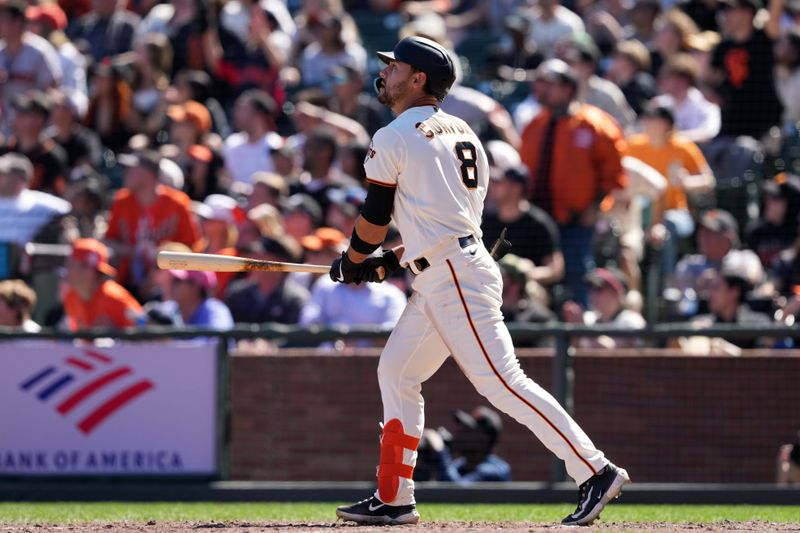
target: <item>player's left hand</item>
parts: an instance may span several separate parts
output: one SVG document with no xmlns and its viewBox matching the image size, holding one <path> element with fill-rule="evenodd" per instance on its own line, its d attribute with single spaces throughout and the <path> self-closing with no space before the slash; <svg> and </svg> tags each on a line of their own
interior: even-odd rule
<svg viewBox="0 0 800 533">
<path fill-rule="evenodd" d="M 400 266 L 399 260 L 396 254 L 393 250 L 388 250 L 383 252 L 382 256 L 378 257 L 368 257 L 362 264 L 362 280 L 366 282 L 382 282 L 392 275 Z"/>
<path fill-rule="evenodd" d="M 347 252 L 343 252 L 341 256 L 332 263 L 329 275 L 333 281 L 348 284 L 361 284 L 364 267 L 363 263 L 359 264 L 354 262 L 347 256 Z"/>
</svg>

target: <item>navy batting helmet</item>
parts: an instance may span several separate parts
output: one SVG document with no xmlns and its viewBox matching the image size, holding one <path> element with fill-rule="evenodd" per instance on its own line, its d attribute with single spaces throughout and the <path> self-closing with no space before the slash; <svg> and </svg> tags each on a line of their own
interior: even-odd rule
<svg viewBox="0 0 800 533">
<path fill-rule="evenodd" d="M 427 77 L 427 87 L 430 93 L 434 95 L 440 102 L 444 99 L 455 80 L 455 69 L 452 57 L 444 47 L 429 39 L 417 36 L 411 36 L 403 39 L 396 44 L 393 51 L 377 52 L 377 56 L 386 64 L 392 61 L 399 61 L 407 63 L 418 70 L 424 72 Z"/>
</svg>

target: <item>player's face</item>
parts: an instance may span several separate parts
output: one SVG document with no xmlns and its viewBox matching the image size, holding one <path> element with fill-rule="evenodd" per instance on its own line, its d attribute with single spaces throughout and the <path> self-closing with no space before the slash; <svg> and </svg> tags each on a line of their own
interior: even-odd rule
<svg viewBox="0 0 800 533">
<path fill-rule="evenodd" d="M 392 61 L 381 71 L 380 76 L 383 82 L 379 84 L 378 101 L 390 108 L 394 108 L 402 99 L 406 98 L 409 92 L 412 81 L 412 77 L 416 74 L 410 65 L 406 63 L 397 61 Z"/>
</svg>

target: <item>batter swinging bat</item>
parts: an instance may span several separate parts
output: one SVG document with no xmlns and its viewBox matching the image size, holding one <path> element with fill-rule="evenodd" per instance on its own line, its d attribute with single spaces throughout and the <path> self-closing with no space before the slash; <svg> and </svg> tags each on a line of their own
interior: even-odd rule
<svg viewBox="0 0 800 533">
<path fill-rule="evenodd" d="M 331 267 L 323 265 L 302 264 L 261 260 L 240 257 L 211 254 L 162 251 L 158 253 L 157 260 L 158 267 L 162 269 L 183 270 L 195 270 L 221 272 L 245 272 L 256 271 L 279 272 L 305 272 L 321 274 L 328 273 Z"/>
</svg>

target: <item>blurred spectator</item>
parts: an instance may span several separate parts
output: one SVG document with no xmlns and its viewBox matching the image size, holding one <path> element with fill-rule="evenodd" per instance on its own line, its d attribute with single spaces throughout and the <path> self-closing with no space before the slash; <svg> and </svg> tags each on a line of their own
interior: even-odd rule
<svg viewBox="0 0 800 533">
<path fill-rule="evenodd" d="M 104 146 L 116 152 L 126 147 L 131 134 L 127 127 L 128 119 L 132 98 L 131 88 L 120 72 L 119 67 L 114 65 L 110 60 L 105 60 L 95 66 L 91 78 L 92 89 L 87 113 L 83 124 L 98 134 Z"/>
<path fill-rule="evenodd" d="M 650 58 L 648 50 L 641 42 L 633 40 L 619 42 L 615 49 L 606 75 L 608 79 L 618 85 L 633 111 L 638 115 L 646 103 L 656 95 L 656 86 L 654 78 L 650 73 Z"/>
<path fill-rule="evenodd" d="M 586 282 L 589 286 L 589 310 L 585 312 L 580 305 L 572 301 L 565 302 L 562 309 L 564 321 L 568 323 L 583 324 L 588 326 L 605 325 L 631 329 L 640 329 L 645 327 L 646 322 L 639 312 L 625 308 L 628 291 L 628 285 L 623 273 L 615 269 L 598 268 L 587 275 Z M 634 337 L 610 337 L 605 335 L 596 337 L 583 337 L 575 339 L 575 343 L 580 347 L 587 348 L 623 348 L 641 345 L 641 340 Z"/>
<path fill-rule="evenodd" d="M 344 326 L 356 326 L 373 325 L 388 328 L 394 327 L 400 317 L 407 302 L 404 293 L 391 283 L 366 283 L 355 285 L 346 285 L 332 281 L 329 276 L 321 276 L 313 285 L 310 298 L 303 308 L 299 320 L 300 325 Z"/>
<path fill-rule="evenodd" d="M 795 27 L 777 40 L 774 45 L 775 67 L 775 77 L 777 93 L 783 107 L 782 123 L 785 131 L 792 131 L 800 120 L 800 29 Z"/>
<path fill-rule="evenodd" d="M 745 229 L 745 241 L 748 248 L 754 250 L 764 266 L 768 268 L 772 267 L 782 251 L 790 248 L 797 238 L 800 225 L 800 177 L 779 173 L 774 179 L 764 183 L 762 187 L 762 194 L 763 206 L 759 219 L 750 227 Z"/>
<path fill-rule="evenodd" d="M 781 105 L 776 93 L 774 78 L 773 42 L 778 36 L 783 0 L 770 0 L 770 13 L 763 29 L 754 27 L 755 15 L 762 5 L 761 0 L 720 0 L 720 27 L 723 39 L 714 51 L 711 63 L 712 70 L 709 79 L 719 94 L 721 100 L 722 120 L 720 137 L 750 136 L 759 139 L 770 127 L 780 123 Z"/>
<path fill-rule="evenodd" d="M 313 197 L 302 193 L 297 193 L 289 197 L 283 205 L 285 230 L 287 234 L 296 240 L 311 234 L 323 223 L 324 215 L 320 206 Z"/>
<path fill-rule="evenodd" d="M 198 250 L 204 253 L 232 256 L 237 255 L 236 245 L 239 236 L 236 225 L 244 218 L 245 214 L 233 198 L 219 194 L 211 194 L 202 203 L 194 201 L 193 210 L 199 218 L 202 240 Z M 219 297 L 223 296 L 229 283 L 236 274 L 232 272 L 217 272 L 215 280 L 215 294 Z"/>
<path fill-rule="evenodd" d="M 226 113 L 220 102 L 221 95 L 215 90 L 214 82 L 207 72 L 196 70 L 181 70 L 173 77 L 173 84 L 165 93 L 164 100 L 158 111 L 165 114 L 168 106 L 184 104 L 189 101 L 195 101 L 204 105 L 212 116 L 212 130 L 224 138 L 229 137 L 231 130 Z"/>
<path fill-rule="evenodd" d="M 536 42 L 527 38 L 529 30 L 530 20 L 518 13 L 508 15 L 503 24 L 504 36 L 498 43 L 491 46 L 487 53 L 485 69 L 485 76 L 490 82 L 497 78 L 515 79 L 515 73 L 533 70 L 538 67 L 544 59 L 542 52 L 538 48 Z M 479 7 L 486 4 L 478 2 Z"/>
<path fill-rule="evenodd" d="M 678 257 L 678 241 L 694 234 L 694 222 L 690 213 L 688 197 L 711 192 L 715 185 L 714 177 L 700 149 L 692 142 L 675 133 L 673 112 L 669 107 L 650 104 L 643 111 L 642 119 L 643 133 L 628 137 L 625 155 L 637 158 L 655 169 L 667 178 L 667 187 L 662 196 L 652 205 L 648 240 L 661 249 L 663 274 L 673 273 Z"/>
<path fill-rule="evenodd" d="M 10 153 L 0 157 L 0 249 L 5 257 L 0 263 L 0 279 L 7 279 L 16 275 L 19 267 L 19 252 L 26 243 L 32 242 L 55 243 L 60 241 L 62 232 L 61 219 L 71 211 L 69 203 L 59 198 L 43 192 L 30 190 L 28 186 L 33 177 L 33 166 L 25 156 L 17 153 Z"/>
<path fill-rule="evenodd" d="M 252 191 L 248 198 L 248 208 L 252 209 L 263 204 L 267 204 L 277 208 L 281 206 L 288 194 L 288 186 L 285 179 L 281 176 L 277 174 L 268 172 L 258 172 L 252 176 L 253 182 Z"/>
<path fill-rule="evenodd" d="M 226 138 L 223 150 L 226 169 L 233 182 L 251 183 L 253 174 L 259 171 L 274 172 L 271 150 L 282 148 L 283 140 L 275 131 L 276 127 L 274 117 L 276 112 L 275 101 L 265 92 L 257 90 L 249 90 L 242 94 L 236 101 L 233 112 L 233 122 L 237 132 Z"/>
<path fill-rule="evenodd" d="M 287 278 L 287 273 L 279 272 L 252 272 L 244 279 L 233 282 L 228 289 L 225 301 L 236 323 L 265 323 L 276 322 L 286 324 L 297 324 L 301 311 L 309 297 L 308 290 Z M 255 259 L 272 261 L 295 262 L 299 259 L 299 245 L 292 239 L 284 237 L 268 238 L 254 242 L 246 248 L 239 251 L 241 255 Z"/>
<path fill-rule="evenodd" d="M 790 314 L 800 315 L 800 276 L 800 238 L 797 238 L 791 247 L 785 250 L 779 255 L 772 268 L 771 276 L 777 292 L 785 297 L 791 297 L 790 303 L 799 304 L 792 306 L 792 310 Z"/>
<path fill-rule="evenodd" d="M 530 323 L 540 323 L 557 321 L 556 315 L 548 308 L 549 298 L 544 288 L 538 283 L 531 280 L 531 272 L 534 266 L 531 261 L 512 254 L 507 254 L 498 261 L 503 280 L 503 289 L 501 310 L 505 322 Z M 524 343 L 520 344 L 517 340 L 519 346 L 533 345 L 535 343 Z"/>
<path fill-rule="evenodd" d="M 52 106 L 50 114 L 51 125 L 44 131 L 44 136 L 63 148 L 66 156 L 66 162 L 69 169 L 84 165 L 88 165 L 96 168 L 101 164 L 102 148 L 100 139 L 96 133 L 80 123 L 86 113 L 88 102 L 83 101 L 82 97 L 73 90 L 63 89 L 61 90 L 52 90 L 48 94 Z"/>
<path fill-rule="evenodd" d="M 574 70 L 561 60 L 548 60 L 537 69 L 535 85 L 537 99 L 545 109 L 526 127 L 522 135 L 521 157 L 530 174 L 529 192 L 532 203 L 553 217 L 558 225 L 565 262 L 565 282 L 574 300 L 585 302 L 586 294 L 583 277 L 592 264 L 591 245 L 599 204 L 604 195 L 625 186 L 626 179 L 620 162 L 625 146 L 620 129 L 611 117 L 593 106 L 576 102 L 578 79 Z M 568 175 L 572 178 L 565 180 L 555 177 Z"/>
<path fill-rule="evenodd" d="M 212 61 L 214 54 L 212 50 L 218 45 L 215 32 L 216 2 L 207 2 L 199 0 L 173 0 L 155 5 L 146 15 L 136 29 L 134 41 L 138 42 L 152 35 L 163 35 L 168 38 L 174 53 L 170 75 L 185 69 L 203 69 L 215 66 Z"/>
<path fill-rule="evenodd" d="M 92 0 L 92 10 L 69 26 L 68 33 L 70 38 L 80 50 L 92 57 L 94 61 L 99 63 L 103 60 L 132 50 L 134 31 L 141 21 L 139 16 L 125 9 L 120 0 Z"/>
<path fill-rule="evenodd" d="M 318 203 L 324 216 L 330 204 L 328 193 L 331 189 L 349 187 L 358 187 L 359 185 L 352 177 L 344 175 L 334 164 L 337 158 L 338 147 L 335 136 L 332 131 L 322 128 L 317 128 L 310 133 L 303 146 L 303 171 L 295 182 L 290 185 L 290 191 L 294 194 L 302 193 L 308 195 Z"/>
<path fill-rule="evenodd" d="M 697 254 L 688 255 L 681 259 L 676 266 L 676 285 L 681 292 L 682 303 L 681 314 L 685 316 L 693 316 L 697 311 L 698 299 L 706 300 L 709 281 L 721 267 L 723 259 L 728 252 L 739 247 L 740 242 L 738 224 L 732 215 L 726 211 L 719 209 L 714 209 L 706 212 L 701 216 L 696 236 L 697 240 Z"/>
<path fill-rule="evenodd" d="M 659 72 L 664 64 L 677 54 L 689 52 L 692 37 L 698 34 L 699 30 L 693 20 L 683 12 L 677 9 L 672 9 L 658 17 L 655 26 L 656 32 L 653 44 L 652 61 L 652 72 Z"/>
<path fill-rule="evenodd" d="M 560 248 L 558 229 L 552 218 L 540 208 L 532 204 L 526 199 L 528 176 L 518 157 L 508 165 L 499 162 L 503 152 L 516 154 L 510 146 L 497 145 L 503 141 L 491 141 L 486 145 L 495 162 L 490 168 L 490 181 L 488 193 L 490 207 L 485 210 L 481 226 L 483 233 L 483 241 L 489 245 L 497 239 L 504 227 L 508 230 L 506 237 L 512 244 L 512 250 L 514 254 L 532 261 L 533 265 L 529 275 L 531 280 L 546 286 L 559 282 L 564 276 L 564 257 Z"/>
<path fill-rule="evenodd" d="M 780 447 L 777 459 L 777 470 L 776 483 L 780 485 L 800 485 L 800 432 L 797 433 L 796 441 L 792 444 L 785 444 Z"/>
<path fill-rule="evenodd" d="M 249 0 L 234 0 L 224 3 L 220 13 L 219 34 L 220 57 L 217 65 L 211 65 L 215 74 L 219 80 L 229 87 L 231 95 L 238 95 L 243 91 L 250 89 L 259 89 L 270 95 L 280 107 L 285 101 L 285 91 L 281 73 L 282 68 L 287 64 L 291 50 L 292 36 L 279 19 L 283 13 L 291 25 L 291 20 L 283 3 L 278 1 L 260 2 Z M 198 64 L 192 68 L 200 68 Z"/>
<path fill-rule="evenodd" d="M 564 58 L 577 73 L 579 81 L 578 99 L 588 104 L 603 110 L 614 118 L 622 129 L 626 130 L 632 126 L 636 118 L 634 111 L 628 103 L 620 87 L 608 80 L 602 78 L 596 74 L 600 58 L 600 52 L 589 35 L 584 33 L 575 35 L 569 44 L 564 54 Z"/>
<path fill-rule="evenodd" d="M 194 101 L 187 101 L 182 104 L 173 105 L 168 108 L 167 115 L 170 120 L 169 133 L 169 140 L 173 143 L 177 150 L 172 158 L 180 167 L 187 178 L 183 189 L 192 199 L 201 201 L 211 194 L 226 192 L 222 175 L 224 163 L 223 158 L 216 146 L 218 140 L 211 135 L 212 120 L 209 110 L 201 103 Z"/>
<path fill-rule="evenodd" d="M 17 329 L 30 333 L 38 333 L 42 327 L 31 319 L 32 311 L 36 305 L 36 294 L 30 287 L 21 280 L 5 280 L 0 282 L 0 326 Z"/>
<path fill-rule="evenodd" d="M 559 0 L 540 0 L 529 8 L 525 15 L 529 20 L 528 38 L 536 43 L 538 50 L 547 58 L 555 57 L 555 49 L 558 42 L 573 35 L 584 31 L 584 23 L 579 16 L 562 5 Z"/>
<path fill-rule="evenodd" d="M 355 222 L 360 213 L 366 198 L 366 190 L 359 187 L 350 187 L 343 189 L 331 189 L 328 193 L 330 204 L 325 219 L 327 225 L 333 227 L 338 228 L 346 235 L 351 235 L 355 226 Z"/>
<path fill-rule="evenodd" d="M 366 160 L 369 153 L 369 143 L 362 143 L 355 139 L 348 142 L 339 152 L 338 161 L 340 167 L 343 173 L 355 179 L 362 187 L 366 187 L 367 183 L 367 177 L 363 162 Z"/>
<path fill-rule="evenodd" d="M 309 28 L 313 33 L 314 41 L 304 49 L 298 61 L 302 81 L 305 86 L 322 86 L 326 89 L 330 81 L 327 76 L 332 67 L 340 65 L 348 65 L 362 72 L 366 71 L 367 61 L 367 54 L 363 47 L 355 42 L 347 42 L 343 34 L 343 26 L 342 19 L 336 15 L 330 13 L 309 21 Z"/>
<path fill-rule="evenodd" d="M 469 413 L 459 410 L 452 413 L 457 426 L 452 434 L 444 428 L 436 429 L 424 428 L 419 447 L 419 456 L 414 475 L 414 480 L 454 482 L 460 484 L 469 484 L 477 482 L 511 481 L 511 470 L 507 462 L 493 453 L 502 432 L 502 420 L 496 411 L 484 406 L 478 406 Z"/>
<path fill-rule="evenodd" d="M 0 6 L 0 84 L 0 105 L 2 112 L 0 119 L 0 134 L 8 134 L 13 123 L 15 111 L 12 105 L 16 98 L 32 90 L 45 90 L 59 86 L 62 80 L 62 74 L 57 53 L 50 43 L 26 29 L 26 13 L 27 3 L 21 0 L 6 0 Z"/>
<path fill-rule="evenodd" d="M 629 40 L 637 40 L 649 48 L 652 47 L 655 33 L 655 25 L 657 18 L 661 11 L 661 2 L 658 0 L 635 0 L 629 8 L 629 23 L 624 28 L 622 38 Z"/>
<path fill-rule="evenodd" d="M 757 257 L 751 250 L 735 250 L 726 254 L 719 271 L 711 278 L 708 290 L 708 305 L 710 314 L 696 317 L 691 323 L 699 328 L 721 323 L 737 324 L 745 326 L 755 327 L 772 323 L 771 318 L 765 314 L 751 310 L 746 301 L 747 293 L 763 280 L 763 271 Z M 746 339 L 734 339 L 724 341 L 741 349 L 772 346 L 772 341 L 766 338 Z"/>
<path fill-rule="evenodd" d="M 720 130 L 720 109 L 718 105 L 709 101 L 697 87 L 699 72 L 699 67 L 696 60 L 691 55 L 684 53 L 677 53 L 668 58 L 661 69 L 659 75 L 659 84 L 660 94 L 655 99 L 655 104 L 666 106 L 673 110 L 676 130 L 689 140 L 698 143 L 704 143 L 716 137 Z"/>
<path fill-rule="evenodd" d="M 239 236 L 236 246 L 237 250 L 242 250 L 247 248 L 254 242 L 260 242 L 263 237 L 276 238 L 285 234 L 283 219 L 280 211 L 271 205 L 267 204 L 261 204 L 249 210 L 246 217 L 237 225 Z"/>
<path fill-rule="evenodd" d="M 70 242 L 81 237 L 100 239 L 104 236 L 107 230 L 107 215 L 106 204 L 108 184 L 106 180 L 89 167 L 81 166 L 74 169 L 65 191 L 64 197 L 72 206 L 71 212 L 64 222 L 66 240 Z"/>
<path fill-rule="evenodd" d="M 224 303 L 212 296 L 216 289 L 217 281 L 214 273 L 200 271 L 168 270 L 172 280 L 169 286 L 168 300 L 158 307 L 167 315 L 176 317 L 175 325 L 181 325 L 203 327 L 222 331 L 231 329 L 234 325 L 233 319 L 230 312 Z"/>
<path fill-rule="evenodd" d="M 389 115 L 386 108 L 378 102 L 374 95 L 363 92 L 364 78 L 361 71 L 349 65 L 337 65 L 328 72 L 331 81 L 333 96 L 330 109 L 335 112 L 354 119 L 364 127 L 371 137 L 377 130 L 389 122 Z"/>
<path fill-rule="evenodd" d="M 190 199 L 183 193 L 158 183 L 160 157 L 155 152 L 143 151 L 138 153 L 120 155 L 119 162 L 125 167 L 124 182 L 125 187 L 116 193 L 111 206 L 106 241 L 114 250 L 119 259 L 120 281 L 135 287 L 144 280 L 148 270 L 154 266 L 157 246 L 164 242 L 179 242 L 191 247 L 197 246 L 200 236 L 197 220 L 191 210 Z"/>
<path fill-rule="evenodd" d="M 146 37 L 136 43 L 134 51 L 131 55 L 132 81 L 131 79 L 132 97 L 130 111 L 127 117 L 127 126 L 130 131 L 140 133 L 153 137 L 161 127 L 162 117 L 156 111 L 163 96 L 169 85 L 170 73 L 172 69 L 173 53 L 169 40 L 163 35 L 155 34 Z"/>
<path fill-rule="evenodd" d="M 325 265 L 330 264 L 346 250 L 346 243 L 347 239 L 344 233 L 333 227 L 321 227 L 312 234 L 301 238 L 300 243 L 304 251 L 304 262 L 310 264 Z M 321 275 L 304 272 L 290 273 L 289 278 L 301 285 L 310 291 L 315 282 Z"/>
<path fill-rule="evenodd" d="M 718 28 L 717 24 L 718 0 L 682 0 L 677 2 L 677 6 L 693 20 L 698 25 L 701 30 L 716 32 Z"/>
<path fill-rule="evenodd" d="M 15 152 L 21 153 L 27 157 L 33 165 L 33 175 L 27 187 L 38 190 L 59 196 L 63 194 L 68 171 L 67 164 L 67 156 L 62 147 L 44 136 L 44 132 L 50 113 L 50 104 L 46 95 L 39 91 L 34 91 L 28 94 L 21 95 L 14 100 L 15 115 L 12 126 L 12 136 L 8 137 L 5 143 L 0 149 L 2 153 Z"/>
<path fill-rule="evenodd" d="M 70 41 L 64 33 L 68 23 L 67 16 L 57 3 L 45 3 L 40 5 L 31 5 L 26 10 L 26 16 L 29 30 L 45 39 L 53 46 L 57 53 L 62 74 L 61 89 L 75 91 L 76 98 L 80 98 L 81 105 L 85 108 L 88 98 L 88 91 L 86 71 L 87 66 L 85 57 Z"/>
<path fill-rule="evenodd" d="M 69 329 L 73 331 L 98 327 L 114 327 L 119 328 L 133 326 L 143 317 L 143 309 L 136 300 L 127 290 L 112 279 L 116 275 L 116 271 L 108 262 L 108 249 L 99 241 L 92 239 L 78 239 L 73 244 L 73 251 L 66 263 L 66 283 L 68 287 L 63 303 Z"/>
</svg>

